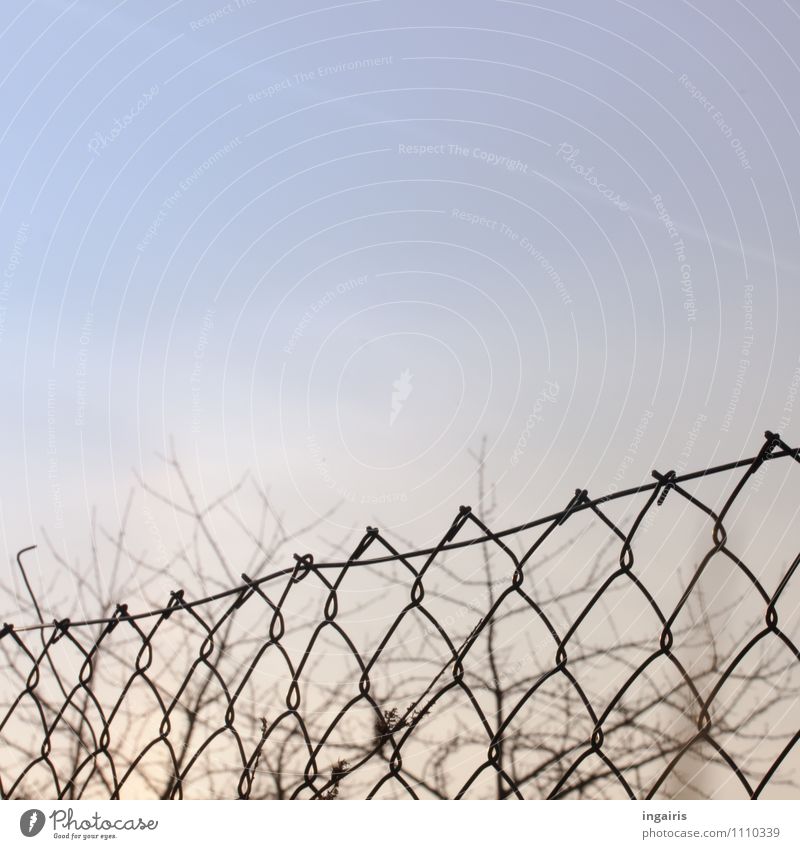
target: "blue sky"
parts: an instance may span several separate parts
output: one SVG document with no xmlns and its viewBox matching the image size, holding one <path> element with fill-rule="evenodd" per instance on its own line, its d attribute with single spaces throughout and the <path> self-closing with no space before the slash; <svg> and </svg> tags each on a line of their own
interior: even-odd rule
<svg viewBox="0 0 800 849">
<path fill-rule="evenodd" d="M 754 453 L 766 427 L 797 443 L 798 120 L 800 11 L 794 3 L 492 2 L 220 3 L 10 2 L 1 26 L 0 81 L 5 117 L 1 133 L 0 220 L 4 274 L 0 291 L 4 466 L 1 533 L 8 554 L 38 539 L 44 526 L 69 553 L 81 549 L 92 504 L 113 524 L 136 472 L 157 483 L 170 437 L 201 488 L 210 492 L 250 468 L 298 522 L 343 499 L 331 536 L 377 521 L 423 543 L 440 531 L 459 504 L 474 502 L 474 449 L 488 436 L 487 475 L 497 482 L 500 525 L 563 506 L 577 485 L 597 494 L 675 466 L 690 439 L 687 468 Z"/>
</svg>

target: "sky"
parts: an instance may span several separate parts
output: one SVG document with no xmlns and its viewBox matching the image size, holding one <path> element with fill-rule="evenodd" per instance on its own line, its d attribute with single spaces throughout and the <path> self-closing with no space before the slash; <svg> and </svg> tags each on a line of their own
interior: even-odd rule
<svg viewBox="0 0 800 849">
<path fill-rule="evenodd" d="M 200 496 L 217 492 L 249 470 L 298 526 L 340 504 L 322 528 L 327 537 L 358 536 L 375 523 L 421 545 L 438 538 L 461 504 L 475 505 L 476 453 L 486 437 L 485 477 L 495 484 L 495 525 L 510 526 L 564 506 L 577 486 L 597 495 L 647 481 L 653 468 L 688 470 L 756 454 L 768 427 L 798 443 L 800 218 L 797 211 L 800 7 L 796 2 L 459 2 L 203 2 L 11 0 L 0 23 L 0 80 L 4 117 L 0 131 L 0 353 L 4 471 L 0 531 L 9 570 L 16 550 L 49 537 L 69 560 L 84 554 L 92 507 L 113 528 L 138 477 L 158 487 L 166 480 L 162 455 L 175 448 Z"/>
<path fill-rule="evenodd" d="M 135 490 L 128 548 L 161 556 L 185 539 L 182 514 L 142 491 L 143 485 L 173 495 L 179 486 L 164 457 L 177 457 L 201 506 L 248 474 L 298 535 L 296 550 L 336 558 L 372 524 L 400 549 L 435 544 L 463 504 L 505 528 L 563 509 L 579 487 L 595 497 L 651 481 L 651 470 L 687 472 L 757 454 L 767 429 L 800 446 L 799 286 L 800 1 L 568 0 L 552 4 L 513 0 L 313 0 L 6 0 L 0 25 L 0 428 L 4 463 L 0 499 L 0 587 L 21 588 L 15 553 L 39 545 L 24 561 L 47 618 L 83 605 L 86 589 L 63 566 L 92 560 L 94 516 L 109 531 L 119 526 Z M 772 594 L 795 555 L 800 468 L 788 458 L 755 477 L 725 521 L 730 546 Z M 673 609 L 710 545 L 711 521 L 674 494 L 636 532 L 636 573 L 665 608 Z M 618 552 L 588 510 L 558 530 L 529 584 L 534 595 L 550 587 L 568 627 L 579 615 L 575 584 L 600 551 L 615 570 Z M 713 634 L 731 652 L 763 624 L 763 604 L 746 573 L 720 554 L 698 582 L 724 622 Z M 358 571 L 342 593 L 368 647 L 408 601 L 408 574 L 396 565 Z M 427 585 L 450 596 L 454 631 L 470 632 L 483 551 L 474 546 L 437 561 Z M 155 590 L 132 559 L 137 610 L 179 585 L 191 596 L 230 585 L 248 565 L 231 534 L 231 574 L 171 572 Z M 652 628 L 652 610 L 633 592 L 585 621 L 596 639 Z M 291 613 L 315 629 L 328 591 L 316 583 Z M 261 506 L 251 486 L 234 499 L 228 519 L 242 531 Z M 736 480 L 729 474 L 699 484 L 704 502 L 719 507 Z M 797 642 L 800 609 L 786 590 L 779 606 L 781 629 Z M 608 516 L 627 530 L 644 498 L 608 504 Z M 507 619 L 509 661 L 537 621 Z M 114 558 L 97 556 L 97 585 L 113 584 Z M 489 569 L 500 584 L 509 578 L 508 559 L 495 553 Z M 726 696 L 740 707 L 759 703 L 738 686 Z M 781 705 L 768 716 L 772 729 L 792 721 Z M 17 599 L 12 618 L 32 616 L 27 599 Z M 294 563 L 285 548 L 275 569 Z"/>
</svg>

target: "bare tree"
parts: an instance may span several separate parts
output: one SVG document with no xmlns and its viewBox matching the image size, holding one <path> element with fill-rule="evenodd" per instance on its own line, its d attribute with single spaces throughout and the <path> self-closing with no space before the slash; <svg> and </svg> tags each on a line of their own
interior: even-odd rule
<svg viewBox="0 0 800 849">
<path fill-rule="evenodd" d="M 485 484 L 485 442 L 476 454 L 477 507 L 460 511 L 444 541 L 481 536 L 482 543 L 408 558 L 374 528 L 351 550 L 347 540 L 325 541 L 332 557 L 325 565 L 292 551 L 293 545 L 320 537 L 327 515 L 301 528 L 289 528 L 264 489 L 248 476 L 215 498 L 200 500 L 174 453 L 166 460 L 172 475 L 166 493 L 144 482 L 125 507 L 119 530 L 105 531 L 93 516 L 89 562 L 71 564 L 50 542 L 47 554 L 74 588 L 72 620 L 90 618 L 94 624 L 73 624 L 52 600 L 56 585 L 33 589 L 22 554 L 7 592 L 14 601 L 14 619 L 45 621 L 58 609 L 59 624 L 31 631 L 6 629 L 0 643 L 2 670 L 0 793 L 5 797 L 153 797 L 344 798 L 370 796 L 584 798 L 657 795 L 703 797 L 719 792 L 720 778 L 707 773 L 711 759 L 754 788 L 785 747 L 798 696 L 796 656 L 769 652 L 747 667 L 734 661 L 743 646 L 728 634 L 753 630 L 742 598 L 710 600 L 698 586 L 668 630 L 658 604 L 632 569 L 619 566 L 626 536 L 589 510 L 580 524 L 553 522 L 549 531 L 505 542 L 491 533 L 497 510 L 492 487 Z M 130 525 L 137 498 L 158 501 L 179 523 L 178 543 L 171 550 L 154 531 L 155 551 L 134 550 Z M 134 597 L 154 615 L 138 619 L 122 601 Z M 772 776 L 772 787 L 795 786 L 791 770 Z M 195 587 L 195 596 L 175 590 L 165 599 L 165 585 Z M 145 505 L 145 525 L 156 525 Z"/>
</svg>

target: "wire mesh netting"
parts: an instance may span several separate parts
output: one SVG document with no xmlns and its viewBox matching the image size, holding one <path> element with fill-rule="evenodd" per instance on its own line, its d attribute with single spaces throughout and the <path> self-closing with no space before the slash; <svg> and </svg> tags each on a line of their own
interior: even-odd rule
<svg viewBox="0 0 800 849">
<path fill-rule="evenodd" d="M 470 507 L 462 507 L 436 546 L 402 553 L 375 528 L 369 528 L 346 560 L 321 563 L 297 553 L 291 565 L 195 600 L 183 590 L 172 592 L 164 607 L 135 613 L 122 603 L 110 618 L 2 626 L 3 700 L 0 704 L 0 795 L 4 798 L 617 798 L 764 797 L 794 793 L 800 706 L 797 597 L 792 581 L 800 557 L 792 537 L 794 509 L 783 485 L 759 508 L 767 472 L 781 466 L 786 480 L 800 454 L 770 432 L 757 456 L 697 472 L 654 474 L 654 482 L 594 499 L 579 489 L 560 512 L 496 533 Z"/>
</svg>

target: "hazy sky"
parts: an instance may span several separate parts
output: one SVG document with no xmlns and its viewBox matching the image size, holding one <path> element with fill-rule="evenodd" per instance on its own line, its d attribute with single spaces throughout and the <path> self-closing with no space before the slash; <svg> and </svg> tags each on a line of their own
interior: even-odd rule
<svg viewBox="0 0 800 849">
<path fill-rule="evenodd" d="M 0 312 L 3 460 L 2 539 L 6 554 L 39 540 L 42 526 L 72 555 L 83 549 L 89 508 L 96 503 L 111 526 L 136 472 L 157 484 L 170 437 L 198 485 L 210 492 L 250 468 L 298 521 L 344 499 L 330 536 L 376 522 L 423 543 L 441 531 L 461 503 L 474 503 L 474 451 L 487 435 L 487 477 L 498 482 L 499 523 L 506 526 L 563 506 L 578 485 L 595 494 L 640 483 L 653 469 L 694 468 L 756 452 L 766 427 L 798 443 L 799 157 L 800 4 L 796 2 L 464 2 L 204 2 L 12 0 L 4 5 L 1 34 Z"/>
</svg>

